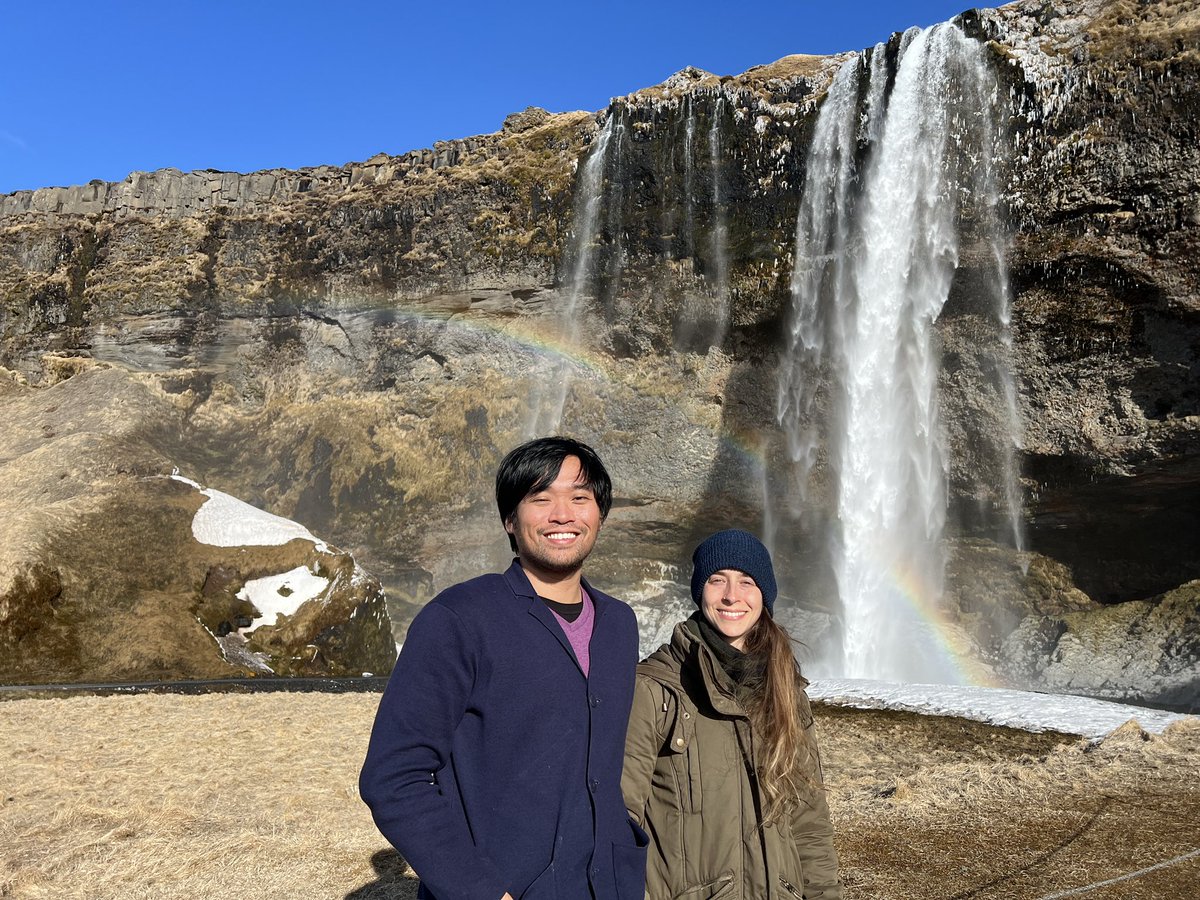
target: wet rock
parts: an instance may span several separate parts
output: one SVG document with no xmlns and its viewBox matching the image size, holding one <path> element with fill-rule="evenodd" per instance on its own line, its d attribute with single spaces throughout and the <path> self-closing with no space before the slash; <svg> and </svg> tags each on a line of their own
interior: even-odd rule
<svg viewBox="0 0 1200 900">
<path fill-rule="evenodd" d="M 1005 640 L 1001 651 L 1003 671 L 1011 677 L 1046 691 L 1078 694 L 1171 707 L 1193 712 L 1200 708 L 1200 582 L 1192 582 L 1157 598 L 1053 616 L 1028 615 Z"/>
</svg>

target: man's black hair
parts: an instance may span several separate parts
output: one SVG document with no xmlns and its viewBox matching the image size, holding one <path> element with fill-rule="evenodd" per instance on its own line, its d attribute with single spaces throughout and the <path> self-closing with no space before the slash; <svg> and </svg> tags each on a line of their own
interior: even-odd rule
<svg viewBox="0 0 1200 900">
<path fill-rule="evenodd" d="M 570 456 L 579 458 L 581 482 L 591 490 L 598 504 L 602 521 L 606 518 L 612 503 L 612 489 L 610 477 L 596 452 L 586 444 L 567 437 L 546 437 L 529 441 L 511 450 L 502 461 L 496 474 L 496 499 L 501 520 L 506 526 L 511 520 L 519 503 L 528 495 L 544 490 L 553 483 L 565 459 Z M 517 546 L 514 536 L 509 534 L 510 547 L 516 552 Z"/>
</svg>

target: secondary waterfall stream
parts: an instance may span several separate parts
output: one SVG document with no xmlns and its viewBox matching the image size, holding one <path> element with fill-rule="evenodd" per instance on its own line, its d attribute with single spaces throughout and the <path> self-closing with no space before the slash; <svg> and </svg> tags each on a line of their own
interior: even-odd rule
<svg viewBox="0 0 1200 900">
<path fill-rule="evenodd" d="M 579 322 L 582 300 L 591 287 L 596 258 L 596 246 L 605 206 L 604 177 L 613 135 L 621 128 L 620 116 L 611 113 L 598 133 L 595 143 L 585 160 L 575 195 L 574 228 L 571 243 L 571 265 L 567 288 L 567 300 L 560 317 L 563 334 L 563 346 L 573 348 L 579 343 Z M 555 362 L 551 373 L 539 382 L 542 386 L 531 399 L 527 437 L 555 434 L 560 431 L 566 399 L 570 388 L 571 365 L 568 360 L 560 358 Z"/>
<path fill-rule="evenodd" d="M 572 229 L 565 256 L 564 299 L 554 317 L 553 339 L 547 340 L 561 352 L 540 375 L 529 401 L 525 432 L 528 437 L 561 432 L 566 403 L 576 369 L 569 356 L 582 350 L 581 324 L 587 302 L 593 297 L 602 304 L 619 291 L 624 259 L 621 235 L 626 186 L 622 163 L 623 148 L 629 140 L 628 110 L 614 102 L 581 164 L 575 190 Z M 722 130 L 730 110 L 721 91 L 709 91 L 705 97 L 708 119 L 706 136 L 697 139 L 697 97 L 689 93 L 676 103 L 683 125 L 682 142 L 668 141 L 670 154 L 660 177 L 667 181 L 677 169 L 682 175 L 682 210 L 664 205 L 659 211 L 664 231 L 680 232 L 664 242 L 664 260 L 686 257 L 700 274 L 683 298 L 676 326 L 676 341 L 691 348 L 721 346 L 727 335 L 732 301 L 726 189 L 723 183 L 724 148 Z"/>
<path fill-rule="evenodd" d="M 1011 353 L 1002 239 L 997 229 L 992 103 L 996 91 L 978 44 L 949 24 L 904 34 L 893 72 L 889 72 L 885 44 L 845 63 L 836 75 L 821 110 L 808 157 L 807 180 L 798 217 L 791 325 L 780 371 L 777 410 L 792 467 L 780 496 L 766 491 L 767 536 L 774 539 L 782 524 L 807 515 L 810 479 L 822 458 L 828 467 L 828 556 L 842 613 L 842 645 L 819 660 L 814 673 L 908 681 L 957 682 L 961 677 L 937 617 L 945 580 L 948 458 L 938 392 L 940 357 L 936 322 L 950 293 L 964 240 L 963 220 L 973 222 L 972 240 L 991 251 L 992 313 L 1001 344 L 994 378 L 1007 406 L 1005 446 L 996 449 L 1007 484 L 999 491 L 1011 508 L 1017 496 L 1012 453 L 1016 390 L 1002 358 Z"/>
<path fill-rule="evenodd" d="M 724 109 L 723 97 L 719 95 L 713 115 L 708 142 L 713 212 L 710 233 L 710 249 L 712 272 L 713 310 L 713 323 L 710 341 L 712 345 L 720 346 L 725 339 L 729 318 L 729 290 L 730 286 L 729 267 L 728 231 L 722 186 L 721 168 L 722 158 L 721 126 Z"/>
</svg>

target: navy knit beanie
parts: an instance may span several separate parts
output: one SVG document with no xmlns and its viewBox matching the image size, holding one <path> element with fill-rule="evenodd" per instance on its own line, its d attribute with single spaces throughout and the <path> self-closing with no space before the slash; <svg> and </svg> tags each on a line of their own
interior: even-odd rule
<svg viewBox="0 0 1200 900">
<path fill-rule="evenodd" d="M 777 587 L 770 555 L 764 545 L 753 535 L 743 530 L 731 529 L 715 533 L 700 544 L 693 553 L 693 571 L 691 581 L 691 594 L 697 605 L 701 605 L 704 585 L 712 574 L 723 569 L 734 569 L 750 575 L 755 581 L 762 594 L 764 607 L 773 616 L 773 607 L 777 594 Z"/>
</svg>

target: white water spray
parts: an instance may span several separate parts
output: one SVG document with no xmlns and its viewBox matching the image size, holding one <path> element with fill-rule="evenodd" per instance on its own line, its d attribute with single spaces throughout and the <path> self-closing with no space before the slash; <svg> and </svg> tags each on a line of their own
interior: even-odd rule
<svg viewBox="0 0 1200 900">
<path fill-rule="evenodd" d="M 700 257 L 703 264 L 703 284 L 700 289 L 686 291 L 676 322 L 676 337 L 682 345 L 698 350 L 722 345 L 728 332 L 731 300 L 729 234 L 724 159 L 725 147 L 722 129 L 728 103 L 724 93 L 704 93 L 713 99 L 706 138 L 697 141 L 697 121 L 696 94 L 688 94 L 681 103 L 684 122 L 683 160 L 683 183 L 685 208 L 682 233 L 684 253 L 695 264 Z M 697 195 L 712 206 L 707 215 L 697 215 Z"/>
<path fill-rule="evenodd" d="M 997 182 L 996 163 L 992 149 L 995 142 L 980 141 L 980 158 L 979 176 L 983 227 L 989 235 L 988 243 L 996 275 L 992 282 L 994 312 L 998 329 L 998 344 L 995 377 L 1003 398 L 1003 430 L 1010 438 L 997 447 L 1008 536 L 1013 547 L 1018 551 L 1026 550 L 1022 510 L 1023 500 L 1019 480 L 1017 453 L 1021 448 L 1022 425 L 1018 405 L 1011 312 L 1011 291 L 1007 263 L 1007 241 L 999 220 L 1000 190 Z M 982 116 L 981 131 L 998 135 L 997 124 L 990 114 L 997 98 L 994 84 L 974 86 L 985 91 L 990 87 L 990 93 L 980 93 L 976 99 Z M 1028 574 L 1028 558 L 1022 553 L 1022 572 Z"/>
<path fill-rule="evenodd" d="M 817 412 L 817 389 L 822 377 L 845 368 L 840 352 L 844 343 L 843 324 L 853 316 L 855 287 L 849 263 L 856 250 L 850 246 L 853 237 L 853 185 L 856 179 L 855 155 L 858 138 L 857 117 L 857 87 L 862 62 L 855 58 L 837 72 L 817 122 L 807 164 L 809 174 L 798 217 L 796 250 L 791 282 L 793 305 L 785 352 L 780 365 L 776 413 L 787 440 L 789 485 L 767 494 L 789 501 L 788 517 L 798 519 L 823 439 Z M 767 503 L 768 512 L 776 504 Z"/>
</svg>

